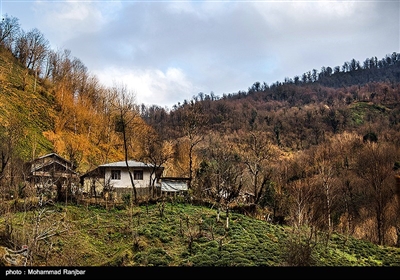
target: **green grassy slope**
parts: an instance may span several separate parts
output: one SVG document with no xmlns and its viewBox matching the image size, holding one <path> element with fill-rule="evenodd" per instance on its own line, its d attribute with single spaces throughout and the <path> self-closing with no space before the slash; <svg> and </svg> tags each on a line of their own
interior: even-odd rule
<svg viewBox="0 0 400 280">
<path fill-rule="evenodd" d="M 47 89 L 42 86 L 28 70 L 19 64 L 10 52 L 0 48 L 0 122 L 2 126 L 8 128 L 13 127 L 18 128 L 17 135 L 19 139 L 17 148 L 24 159 L 31 160 L 33 150 L 36 154 L 40 154 L 44 151 L 50 151 L 52 148 L 51 144 L 42 134 L 43 131 L 49 130 L 53 128 L 54 104 L 54 99 Z"/>
<path fill-rule="evenodd" d="M 115 208 L 109 209 L 80 206 L 56 206 L 39 224 L 40 231 L 57 228 L 58 233 L 38 243 L 38 248 L 32 256 L 32 265 L 71 266 L 200 266 L 292 266 L 296 265 L 307 266 L 400 266 L 400 248 L 384 247 L 335 233 L 328 238 L 325 234 L 310 235 L 310 230 L 294 231 L 289 227 L 276 225 L 235 213 L 230 214 L 229 229 L 225 229 L 225 213 L 221 213 L 221 220 L 217 222 L 217 210 L 207 207 L 173 202 L 164 204 L 159 203 L 147 206 L 137 206 L 119 210 Z M 27 213 L 12 214 L 13 240 L 33 240 L 34 235 L 25 233 L 33 233 L 32 227 L 38 219 L 38 210 Z M 6 224 L 10 224 L 10 217 L 1 216 L 0 233 L 6 232 Z"/>
</svg>

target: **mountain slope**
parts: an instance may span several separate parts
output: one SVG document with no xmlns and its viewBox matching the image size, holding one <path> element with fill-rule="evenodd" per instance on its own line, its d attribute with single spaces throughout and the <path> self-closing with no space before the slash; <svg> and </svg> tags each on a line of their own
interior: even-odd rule
<svg viewBox="0 0 400 280">
<path fill-rule="evenodd" d="M 79 96 L 73 88 L 74 81 L 60 73 L 61 79 L 53 81 L 49 78 L 37 77 L 33 71 L 22 66 L 15 58 L 10 51 L 0 47 L 0 136 L 3 140 L 2 151 L 18 160 L 27 161 L 50 152 L 55 152 L 75 163 L 78 167 L 78 171 L 85 172 L 92 167 L 105 162 L 123 158 L 120 138 L 114 130 L 114 117 L 110 112 L 109 104 L 113 104 L 116 98 L 107 97 L 108 91 L 101 86 L 92 86 L 90 79 L 82 85 L 87 96 Z M 100 104 L 98 107 L 94 106 L 95 101 Z M 98 85 L 97 81 L 93 79 L 93 84 Z"/>
</svg>

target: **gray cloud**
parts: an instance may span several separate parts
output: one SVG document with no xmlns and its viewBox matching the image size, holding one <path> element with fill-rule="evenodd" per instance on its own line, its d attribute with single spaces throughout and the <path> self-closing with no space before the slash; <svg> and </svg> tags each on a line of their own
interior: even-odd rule
<svg viewBox="0 0 400 280">
<path fill-rule="evenodd" d="M 251 1 L 191 2 L 169 1 L 163 2 L 125 1 L 61 2 L 54 3 L 3 3 L 3 9 L 8 8 L 16 13 L 8 13 L 23 20 L 23 28 L 38 27 L 54 46 L 68 49 L 105 83 L 117 80 L 127 83 L 136 92 L 139 103 L 169 106 L 190 98 L 200 92 L 208 93 L 212 91 L 218 95 L 246 90 L 256 81 L 265 82 L 269 84 L 315 69 L 319 70 L 323 66 L 339 66 L 353 58 L 362 62 L 365 58 L 375 56 L 381 58 L 388 54 L 399 51 L 399 1 Z M 23 4 L 27 8 L 24 13 L 20 8 Z"/>
</svg>

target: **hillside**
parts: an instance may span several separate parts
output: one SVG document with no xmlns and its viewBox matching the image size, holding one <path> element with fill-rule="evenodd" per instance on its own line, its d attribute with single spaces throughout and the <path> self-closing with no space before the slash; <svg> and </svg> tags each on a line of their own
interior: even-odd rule
<svg viewBox="0 0 400 280">
<path fill-rule="evenodd" d="M 28 266 L 65 266 L 74 267 L 87 266 L 91 267 L 104 266 L 130 267 L 134 266 L 213 267 L 241 267 L 245 266 L 256 267 L 308 266 L 337 267 L 379 267 L 400 266 L 400 248 L 380 246 L 337 233 L 328 234 L 307 228 L 297 229 L 286 226 L 281 226 L 233 212 L 229 214 L 229 227 L 226 229 L 226 213 L 222 214 L 217 222 L 217 211 L 214 207 L 196 206 L 178 200 L 132 207 L 126 206 L 117 208 L 111 205 L 108 210 L 101 207 L 67 205 L 56 205 L 47 209 L 45 216 L 42 207 L 25 213 L 17 213 L 8 218 L 3 215 L 0 219 L 0 232 L 2 237 L 6 237 L 7 233 L 12 234 L 19 244 L 27 244 L 32 258 L 25 260 Z M 10 246 L 18 250 L 17 244 L 5 244 L 3 239 L 2 246 Z M 2 265 L 9 265 L 1 256 Z M 48 235 L 45 243 L 43 236 Z"/>
<path fill-rule="evenodd" d="M 3 140 L 0 148 L 6 158 L 24 162 L 51 152 L 56 152 L 75 163 L 78 167 L 78 171 L 83 173 L 94 166 L 112 160 L 124 158 L 120 139 L 114 129 L 114 117 L 106 114 L 107 106 L 113 106 L 117 96 L 99 84 L 95 77 L 90 77 L 89 74 L 79 73 L 85 77 L 79 76 L 73 66 L 81 67 L 77 60 L 66 56 L 63 61 L 59 61 L 60 65 L 54 66 L 52 76 L 37 75 L 32 69 L 24 67 L 10 51 L 0 46 L 0 121 L 0 136 Z M 85 91 L 85 95 L 79 95 L 77 88 Z M 84 84 L 78 80 L 85 80 Z"/>
<path fill-rule="evenodd" d="M 191 100 L 186 100 L 169 113 L 162 108 L 155 106 L 142 111 L 142 116 L 146 122 L 163 134 L 175 136 L 171 131 L 176 131 L 175 127 L 185 126 L 185 116 L 191 110 L 197 110 L 197 114 L 202 116 L 205 131 L 212 131 L 222 134 L 230 134 L 242 130 L 264 130 L 271 134 L 274 143 L 286 150 L 302 150 L 316 145 L 335 134 L 347 131 L 352 131 L 365 134 L 370 130 L 388 130 L 396 134 L 400 120 L 399 95 L 400 62 L 399 54 L 394 53 L 380 60 L 375 59 L 374 66 L 354 67 L 347 71 L 333 70 L 329 67 L 322 67 L 322 71 L 313 75 L 311 70 L 303 74 L 301 80 L 298 75 L 293 79 L 288 78 L 283 82 L 277 82 L 271 85 L 259 82 L 255 82 L 247 91 L 225 94 L 221 97 L 210 94 L 200 93 Z M 366 59 L 364 65 L 370 65 L 371 59 Z M 355 62 L 345 62 L 343 67 Z"/>
<path fill-rule="evenodd" d="M 193 178 L 193 195 L 199 197 L 210 197 L 218 202 L 221 197 L 220 192 L 226 191 L 234 197 L 239 193 L 252 195 L 252 202 L 269 212 L 278 220 L 283 220 L 292 226 L 301 225 L 313 225 L 322 230 L 334 230 L 382 245 L 399 246 L 400 168 L 400 71 L 399 54 L 394 53 L 382 59 L 367 59 L 362 67 L 354 60 L 332 71 L 318 73 L 313 71 L 307 72 L 303 76 L 270 85 L 258 82 L 254 83 L 247 92 L 232 93 L 219 97 L 212 94 L 200 93 L 191 100 L 186 100 L 170 112 L 156 106 L 141 111 L 142 118 L 150 125 L 167 141 L 181 138 L 187 146 L 186 155 L 190 160 L 185 175 Z M 228 203 L 236 200 L 228 198 Z"/>
<path fill-rule="evenodd" d="M 52 129 L 56 112 L 54 109 L 54 98 L 49 93 L 35 78 L 30 71 L 18 63 L 11 53 L 0 47 L 0 115 L 1 131 L 7 131 L 17 147 L 20 156 L 25 160 L 29 160 L 52 149 L 52 145 L 50 141 L 44 137 L 43 132 Z"/>
</svg>

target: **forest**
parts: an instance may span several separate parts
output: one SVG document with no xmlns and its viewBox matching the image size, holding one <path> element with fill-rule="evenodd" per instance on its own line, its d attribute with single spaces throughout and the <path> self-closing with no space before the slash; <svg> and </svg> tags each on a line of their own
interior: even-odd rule
<svg viewBox="0 0 400 280">
<path fill-rule="evenodd" d="M 24 183 L 26 175 L 20 166 L 36 157 L 53 151 L 74 163 L 82 174 L 100 164 L 128 158 L 165 166 L 164 175 L 189 178 L 189 199 L 194 203 L 208 203 L 220 205 L 221 209 L 228 209 L 251 215 L 262 213 L 260 219 L 299 228 L 304 226 L 322 231 L 343 233 L 381 245 L 400 246 L 400 64 L 400 54 L 395 52 L 379 59 L 373 56 L 362 62 L 352 59 L 340 66 L 324 66 L 270 85 L 257 81 L 246 90 L 217 96 L 213 92 L 194 95 L 191 100 L 184 100 L 171 109 L 135 103 L 134 94 L 123 84 L 105 87 L 70 50 L 52 50 L 45 36 L 37 29 L 26 31 L 21 29 L 17 18 L 6 16 L 0 24 L 0 161 L 0 198 L 3 202 L 36 195 L 34 190 L 29 190 Z"/>
</svg>

